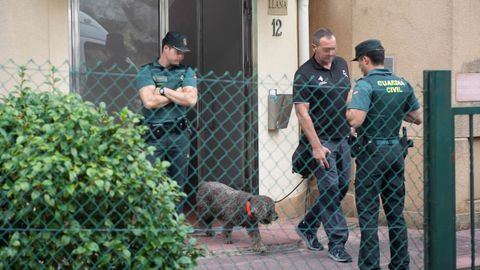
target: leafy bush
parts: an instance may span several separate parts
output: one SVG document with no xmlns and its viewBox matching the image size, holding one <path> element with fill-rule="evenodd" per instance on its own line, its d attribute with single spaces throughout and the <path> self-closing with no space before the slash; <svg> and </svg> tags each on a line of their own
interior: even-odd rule
<svg viewBox="0 0 480 270">
<path fill-rule="evenodd" d="M 114 269 L 191 269 L 202 252 L 195 247 L 195 240 L 188 235 L 192 228 L 185 223 L 183 215 L 178 216 L 175 211 L 175 204 L 181 197 L 177 184 L 166 176 L 166 164 L 158 163 L 153 168 L 145 157 L 153 149 L 147 149 L 141 137 L 142 128 L 136 125 L 141 117 L 125 109 L 120 112 L 116 121 L 106 113 L 105 106 L 95 107 L 74 94 L 64 95 L 57 91 L 36 93 L 26 86 L 24 69 L 20 72 L 21 82 L 14 94 L 7 95 L 0 104 L 0 269 L 67 269 L 109 268 Z M 58 79 L 52 77 L 49 83 L 54 89 Z"/>
</svg>

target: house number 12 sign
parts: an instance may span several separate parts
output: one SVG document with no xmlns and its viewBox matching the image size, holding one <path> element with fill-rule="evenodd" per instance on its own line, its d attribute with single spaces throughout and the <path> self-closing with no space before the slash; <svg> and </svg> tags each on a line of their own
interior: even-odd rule
<svg viewBox="0 0 480 270">
<path fill-rule="evenodd" d="M 278 37 L 282 36 L 282 32 L 281 29 L 282 25 L 282 21 L 279 19 L 275 19 L 275 17 L 272 21 L 272 28 L 273 32 L 272 36 L 277 37 Z"/>
</svg>

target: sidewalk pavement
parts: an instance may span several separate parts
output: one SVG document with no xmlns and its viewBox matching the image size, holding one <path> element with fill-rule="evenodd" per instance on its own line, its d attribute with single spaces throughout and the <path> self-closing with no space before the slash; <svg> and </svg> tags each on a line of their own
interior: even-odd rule
<svg viewBox="0 0 480 270">
<path fill-rule="evenodd" d="M 325 249 L 321 251 L 311 251 L 306 248 L 295 231 L 295 227 L 298 222 L 298 219 L 277 222 L 268 226 L 260 226 L 262 238 L 268 250 L 266 254 L 257 254 L 249 248 L 249 238 L 244 228 L 235 228 L 232 234 L 233 244 L 224 244 L 222 235 L 219 227 L 214 228 L 218 231 L 215 237 L 208 237 L 203 234 L 195 234 L 199 244 L 208 248 L 206 257 L 199 259 L 196 270 L 211 269 L 240 269 L 244 270 L 259 269 L 358 269 L 357 262 L 360 239 L 360 233 L 357 220 L 352 218 L 348 220 L 350 234 L 346 247 L 355 260 L 351 263 L 337 263 L 328 258 L 327 247 L 327 239 L 323 228 L 319 229 L 318 236 Z M 424 269 L 424 258 L 423 230 L 409 230 L 409 237 L 410 265 L 411 269 Z M 470 236 L 470 230 L 457 232 L 457 269 L 469 269 L 471 263 Z M 379 227 L 379 235 L 381 255 L 381 269 L 388 269 L 389 254 L 388 231 L 387 227 Z M 480 247 L 476 244 L 476 265 L 480 265 Z M 480 230 L 476 230 L 475 242 L 480 243 Z"/>
</svg>

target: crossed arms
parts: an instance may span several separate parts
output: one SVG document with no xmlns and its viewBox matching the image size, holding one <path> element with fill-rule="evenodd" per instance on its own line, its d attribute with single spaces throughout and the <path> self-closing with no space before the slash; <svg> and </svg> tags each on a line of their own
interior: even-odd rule
<svg viewBox="0 0 480 270">
<path fill-rule="evenodd" d="M 180 87 L 176 89 L 172 89 L 164 87 L 164 93 L 162 96 L 160 93 L 160 88 L 156 87 L 153 85 L 143 86 L 139 91 L 139 95 L 146 109 L 154 109 L 163 107 L 173 102 L 182 106 L 188 107 L 196 104 L 198 97 L 198 92 L 196 87 L 188 86 Z"/>
</svg>

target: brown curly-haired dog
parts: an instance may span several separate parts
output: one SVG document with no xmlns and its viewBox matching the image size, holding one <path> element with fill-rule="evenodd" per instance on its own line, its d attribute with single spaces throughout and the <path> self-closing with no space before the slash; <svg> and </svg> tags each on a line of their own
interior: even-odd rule
<svg viewBox="0 0 480 270">
<path fill-rule="evenodd" d="M 256 196 L 246 192 L 236 190 L 224 184 L 217 182 L 202 182 L 198 187 L 196 196 L 197 206 L 197 210 L 202 228 L 206 226 L 206 232 L 208 236 L 213 236 L 212 224 L 214 220 L 219 220 L 223 222 L 223 232 L 226 244 L 232 244 L 232 239 L 231 234 L 234 226 L 241 226 L 246 228 L 252 242 L 252 249 L 257 252 L 266 252 L 266 247 L 262 242 L 257 223 L 268 224 L 278 219 L 278 215 L 275 210 L 275 204 L 273 200 L 267 196 Z"/>
</svg>

